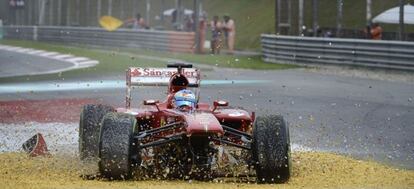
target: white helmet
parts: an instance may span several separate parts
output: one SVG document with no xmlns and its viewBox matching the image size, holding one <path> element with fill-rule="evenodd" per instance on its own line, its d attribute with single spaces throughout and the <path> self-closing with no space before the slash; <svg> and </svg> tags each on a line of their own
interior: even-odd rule
<svg viewBox="0 0 414 189">
<path fill-rule="evenodd" d="M 187 89 L 183 89 L 175 93 L 174 98 L 174 106 L 177 108 L 179 108 L 183 106 L 187 106 L 193 108 L 195 108 L 196 100 L 195 96 L 192 91 Z"/>
</svg>

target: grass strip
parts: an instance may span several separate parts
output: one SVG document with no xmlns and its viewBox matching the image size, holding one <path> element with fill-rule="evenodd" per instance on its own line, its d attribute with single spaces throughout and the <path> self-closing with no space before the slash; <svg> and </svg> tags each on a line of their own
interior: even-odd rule
<svg viewBox="0 0 414 189">
<path fill-rule="evenodd" d="M 132 67 L 165 67 L 168 59 L 176 59 L 199 64 L 203 64 L 215 67 L 238 68 L 244 69 L 267 70 L 273 70 L 293 68 L 299 67 L 294 65 L 266 63 L 262 61 L 260 56 L 247 56 L 225 55 L 191 54 L 162 52 L 138 49 L 124 48 L 116 48 L 96 49 L 89 46 L 81 45 L 73 45 L 53 44 L 41 42 L 18 40 L 1 40 L 0 44 L 16 46 L 56 52 L 98 60 L 100 63 L 95 67 L 73 70 L 56 74 L 52 74 L 29 76 L 22 76 L 6 78 L 1 78 L 0 82 L 16 82 L 46 80 L 57 80 L 77 78 L 87 75 L 91 77 L 106 75 L 124 75 L 125 68 Z"/>
</svg>

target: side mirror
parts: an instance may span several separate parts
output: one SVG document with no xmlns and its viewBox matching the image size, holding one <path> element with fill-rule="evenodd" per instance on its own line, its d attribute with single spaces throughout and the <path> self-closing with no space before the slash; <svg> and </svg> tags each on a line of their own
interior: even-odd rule
<svg viewBox="0 0 414 189">
<path fill-rule="evenodd" d="M 160 102 L 158 101 L 160 100 L 155 100 L 151 99 L 149 100 L 144 100 L 143 103 L 145 105 L 155 105 Z"/>
<path fill-rule="evenodd" d="M 213 110 L 213 111 L 217 109 L 217 107 L 226 107 L 230 104 L 226 101 L 220 100 L 217 101 L 216 99 L 213 103 L 213 107 L 214 105 Z"/>
</svg>

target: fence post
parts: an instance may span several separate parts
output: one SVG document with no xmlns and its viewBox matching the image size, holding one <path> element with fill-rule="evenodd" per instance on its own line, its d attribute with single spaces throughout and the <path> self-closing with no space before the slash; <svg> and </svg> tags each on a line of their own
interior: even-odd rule
<svg viewBox="0 0 414 189">
<path fill-rule="evenodd" d="M 48 6 L 49 10 L 49 21 L 48 25 L 53 25 L 54 23 L 54 15 L 55 17 L 54 12 L 54 4 L 53 2 L 55 1 L 52 0 L 47 1 L 49 2 Z"/>
<path fill-rule="evenodd" d="M 337 22 L 336 31 L 337 29 L 336 33 L 336 37 L 340 37 L 341 33 L 342 26 L 343 14 L 343 2 L 344 4 L 343 0 L 337 0 Z"/>
<path fill-rule="evenodd" d="M 71 1 L 66 1 L 66 7 L 67 5 L 66 9 L 67 7 L 66 14 L 66 26 L 70 26 L 71 24 L 70 25 L 71 19 Z"/>
<path fill-rule="evenodd" d="M 317 31 L 319 27 L 318 20 L 318 0 L 314 0 L 312 1 L 313 11 L 312 10 L 313 18 L 313 35 L 315 38 L 318 34 L 318 31 Z"/>
<path fill-rule="evenodd" d="M 201 47 L 200 34 L 200 29 L 204 27 L 200 27 L 200 7 L 199 5 L 200 1 L 198 0 L 193 0 L 193 5 L 195 17 L 194 20 L 194 29 L 193 27 L 195 34 L 195 41 L 194 39 L 195 45 L 195 53 L 201 53 L 203 47 Z"/>
<path fill-rule="evenodd" d="M 33 41 L 37 41 L 38 39 L 38 26 L 34 26 L 33 29 Z"/>
<path fill-rule="evenodd" d="M 45 25 L 45 18 L 46 4 L 46 0 L 40 0 L 40 6 L 38 22 L 39 25 Z"/>
<path fill-rule="evenodd" d="M 99 19 L 101 16 L 102 2 L 103 1 L 99 0 L 97 2 L 97 8 L 96 6 L 97 10 L 97 18 Z M 88 9 L 90 7 L 90 2 L 89 1 L 86 3 L 89 3 L 88 5 Z M 89 22 L 86 24 L 91 24 Z M 89 19 L 88 21 L 90 21 Z"/>
<path fill-rule="evenodd" d="M 112 16 L 112 9 L 113 1 L 112 0 L 108 0 L 108 10 L 107 15 Z"/>
<path fill-rule="evenodd" d="M 303 17 L 304 11 L 304 0 L 299 0 L 299 6 L 298 10 L 299 8 L 298 23 L 298 28 L 299 34 L 297 35 L 302 36 L 304 32 L 303 30 L 304 20 L 303 18 L 305 17 Z"/>
<path fill-rule="evenodd" d="M 1 19 L 0 20 L 0 39 L 4 38 L 3 37 L 3 23 Z"/>
<path fill-rule="evenodd" d="M 404 39 L 404 5 L 405 1 L 404 0 L 400 0 L 399 3 L 399 40 L 403 41 Z"/>
</svg>

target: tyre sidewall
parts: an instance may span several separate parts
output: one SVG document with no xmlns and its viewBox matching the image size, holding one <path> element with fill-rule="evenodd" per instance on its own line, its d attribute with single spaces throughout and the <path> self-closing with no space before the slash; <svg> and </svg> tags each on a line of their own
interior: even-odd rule
<svg viewBox="0 0 414 189">
<path fill-rule="evenodd" d="M 256 168 L 257 179 L 259 183 L 282 183 L 287 181 L 290 176 L 290 143 L 288 126 L 282 116 L 278 115 L 270 115 L 266 116 L 258 117 L 255 121 L 253 132 L 252 154 L 255 170 Z"/>
<path fill-rule="evenodd" d="M 120 113 L 107 113 L 102 120 L 101 132 L 99 141 L 99 155 L 100 159 L 99 166 L 100 173 L 105 177 L 111 179 L 128 179 L 132 176 L 131 157 L 134 152 L 133 143 L 134 130 L 136 123 L 136 118 L 128 114 Z"/>
<path fill-rule="evenodd" d="M 114 112 L 114 108 L 110 106 L 98 104 L 99 105 L 90 104 L 83 106 L 80 116 L 79 129 L 79 147 L 80 159 L 85 161 L 90 160 L 96 159 L 98 156 L 98 149 L 101 121 L 105 114 L 109 112 Z"/>
</svg>

